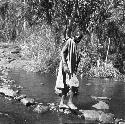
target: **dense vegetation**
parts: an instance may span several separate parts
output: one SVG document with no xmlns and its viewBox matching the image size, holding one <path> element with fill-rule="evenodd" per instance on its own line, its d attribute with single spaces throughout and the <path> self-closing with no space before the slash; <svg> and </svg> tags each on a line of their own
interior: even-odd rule
<svg viewBox="0 0 125 124">
<path fill-rule="evenodd" d="M 79 50 L 82 54 L 82 58 L 79 67 L 79 73 L 88 73 L 88 71 L 97 76 L 97 75 L 101 77 L 96 71 L 98 70 L 102 70 L 102 73 L 107 73 L 102 75 L 106 75 L 106 77 L 115 77 L 116 67 L 120 72 L 124 73 L 125 47 L 125 4 L 124 0 L 0 0 L 0 42 L 9 42 L 18 43 L 22 49 L 22 56 L 26 59 L 33 61 L 33 66 L 35 62 L 37 70 L 47 70 L 58 65 L 59 57 L 60 50 L 63 45 L 63 43 L 68 37 L 72 37 L 74 35 L 78 32 L 82 32 L 84 36 L 79 46 Z"/>
</svg>

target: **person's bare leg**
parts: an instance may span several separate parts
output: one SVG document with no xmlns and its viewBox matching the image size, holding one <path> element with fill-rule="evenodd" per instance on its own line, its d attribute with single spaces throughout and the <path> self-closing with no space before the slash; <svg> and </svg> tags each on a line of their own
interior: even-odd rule
<svg viewBox="0 0 125 124">
<path fill-rule="evenodd" d="M 61 100 L 59 106 L 59 108 L 70 108 L 68 106 L 64 104 L 64 101 L 65 95 L 62 95 Z"/>
<path fill-rule="evenodd" d="M 73 93 L 71 88 L 69 91 L 69 100 L 67 104 L 71 109 L 77 109 L 77 108 L 73 103 Z"/>
<path fill-rule="evenodd" d="M 60 103 L 60 105 L 63 105 L 64 103 L 64 97 L 66 96 L 62 95 Z"/>
</svg>

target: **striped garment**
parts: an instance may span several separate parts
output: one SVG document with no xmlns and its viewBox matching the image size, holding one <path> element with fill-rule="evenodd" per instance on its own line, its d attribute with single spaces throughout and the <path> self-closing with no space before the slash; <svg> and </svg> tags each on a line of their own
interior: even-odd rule
<svg viewBox="0 0 125 124">
<path fill-rule="evenodd" d="M 69 38 L 66 42 L 66 44 L 65 44 L 68 50 L 67 51 L 66 60 L 69 70 L 71 74 L 71 76 L 69 76 L 68 72 L 66 75 L 66 84 L 70 87 L 74 86 L 75 87 L 79 87 L 79 82 L 76 76 L 77 66 L 77 64 L 78 56 L 76 51 L 77 47 L 76 49 L 76 44 L 73 39 Z M 57 90 L 60 89 L 64 88 L 63 73 L 62 75 L 63 64 L 61 59 L 59 66 L 58 74 L 57 77 L 56 84 L 55 88 L 56 92 L 60 92 Z M 61 52 L 61 57 L 63 53 L 64 52 Z"/>
</svg>

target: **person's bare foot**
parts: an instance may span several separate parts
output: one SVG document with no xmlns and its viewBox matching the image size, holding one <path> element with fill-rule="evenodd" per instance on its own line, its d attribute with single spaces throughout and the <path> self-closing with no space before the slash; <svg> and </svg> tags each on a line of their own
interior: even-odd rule
<svg viewBox="0 0 125 124">
<path fill-rule="evenodd" d="M 69 108 L 73 109 L 74 110 L 78 109 L 73 103 L 69 102 L 67 103 L 69 104 L 67 104 Z"/>
<path fill-rule="evenodd" d="M 62 104 L 62 102 L 59 106 L 60 110 L 62 108 L 67 108 L 68 109 L 69 108 L 66 104 Z"/>
</svg>

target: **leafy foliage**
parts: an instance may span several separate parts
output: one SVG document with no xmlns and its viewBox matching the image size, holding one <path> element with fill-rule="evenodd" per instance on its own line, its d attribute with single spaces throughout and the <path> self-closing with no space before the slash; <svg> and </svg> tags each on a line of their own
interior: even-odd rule
<svg viewBox="0 0 125 124">
<path fill-rule="evenodd" d="M 56 50 L 54 39 L 54 35 L 51 31 L 51 28 L 49 26 L 45 25 L 41 26 L 38 26 L 34 29 L 33 33 L 30 34 L 29 37 L 28 37 L 24 39 L 24 43 L 21 46 L 22 50 L 22 54 L 23 58 L 27 58 L 29 61 L 29 58 L 32 62 L 32 66 L 34 66 L 34 68 L 32 67 L 35 71 L 35 69 L 39 71 L 42 70 L 48 70 L 48 68 L 54 66 L 52 63 L 52 62 L 57 61 L 58 57 Z M 31 66 L 28 67 L 31 68 Z"/>
<path fill-rule="evenodd" d="M 26 57 L 34 59 L 34 58 L 38 58 L 38 53 L 44 53 L 48 47 L 48 43 L 51 47 L 51 42 L 54 46 L 49 57 L 52 59 L 54 50 L 58 54 L 62 45 L 62 41 L 68 37 L 74 36 L 78 32 L 83 33 L 86 38 L 82 39 L 83 46 L 78 49 L 83 52 L 87 54 L 90 59 L 90 66 L 94 66 L 99 57 L 104 61 L 107 59 L 105 58 L 112 59 L 109 57 L 115 54 L 115 59 L 113 63 L 116 68 L 117 62 L 120 63 L 117 68 L 121 68 L 125 59 L 125 54 L 124 50 L 125 46 L 125 3 L 123 0 L 22 0 L 24 1 L 16 0 L 2 0 L 0 3 L 0 37 L 1 41 L 24 43 L 27 42 L 24 44 L 29 52 L 24 52 Z M 37 28 L 46 32 L 38 35 L 34 32 Z M 53 42 L 46 37 L 47 33 L 51 34 L 51 38 Z M 38 46 L 42 48 L 41 43 L 45 48 L 42 52 Z M 45 27 L 48 26 L 48 33 L 42 28 Z M 84 62 L 82 62 L 82 63 L 84 67 Z M 110 38 L 110 43 L 108 42 Z M 45 52 L 45 56 L 47 55 Z M 42 62 L 44 59 L 40 61 Z"/>
<path fill-rule="evenodd" d="M 118 80 L 124 80 L 125 76 L 120 73 L 116 68 L 114 68 L 112 63 L 110 63 L 112 62 L 108 63 L 105 65 L 103 65 L 99 67 L 93 67 L 89 70 L 91 71 L 89 71 L 85 74 L 90 77 L 95 77 L 106 78 L 110 78 Z"/>
</svg>

